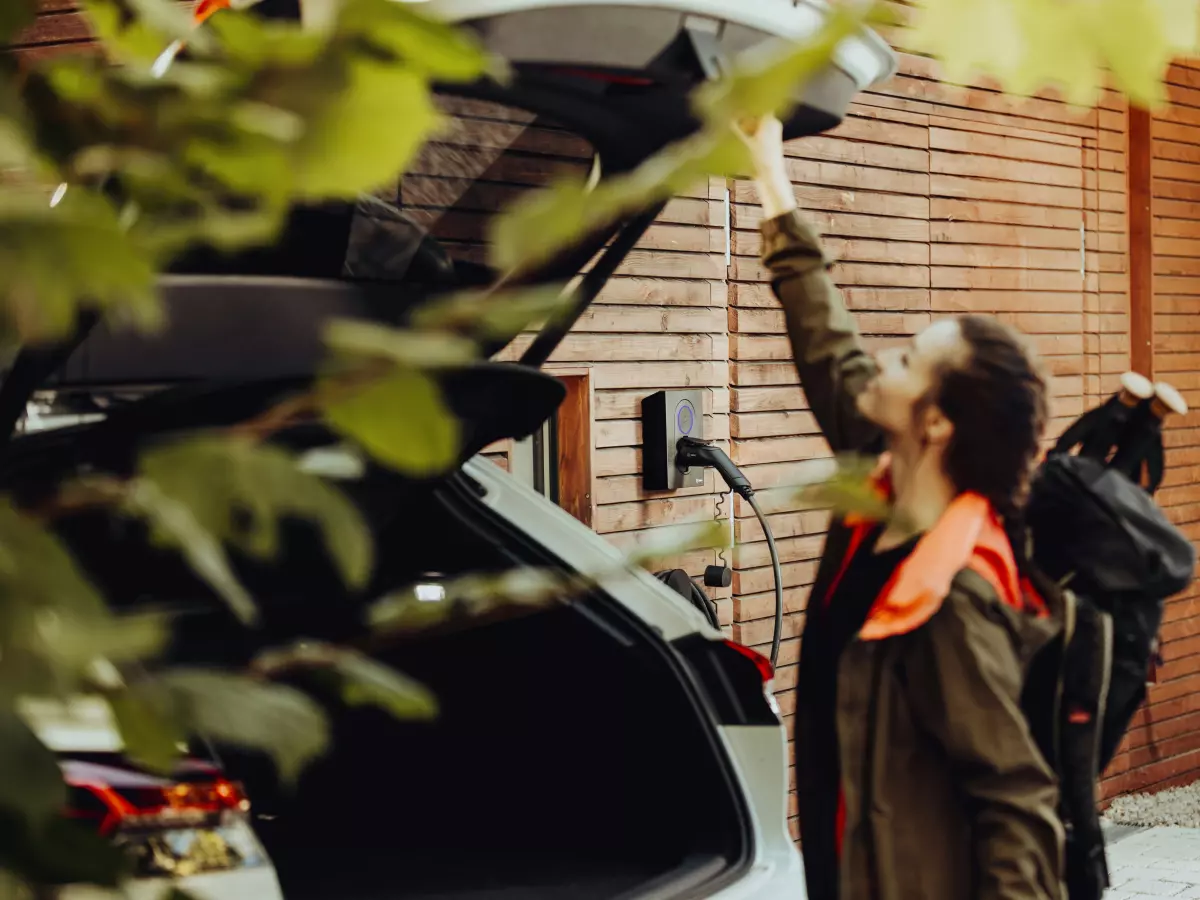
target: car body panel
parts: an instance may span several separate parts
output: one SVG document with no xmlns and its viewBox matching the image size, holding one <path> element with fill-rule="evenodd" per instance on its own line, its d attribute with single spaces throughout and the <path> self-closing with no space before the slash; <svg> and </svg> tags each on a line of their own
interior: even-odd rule
<svg viewBox="0 0 1200 900">
<path fill-rule="evenodd" d="M 668 642 L 698 630 L 717 639 L 724 636 L 714 631 L 699 611 L 647 572 L 630 569 L 622 553 L 592 530 L 558 507 L 487 460 L 477 457 L 464 465 L 464 473 L 484 487 L 486 494 L 480 500 L 534 542 L 545 548 L 579 572 L 594 577 L 605 592 L 657 631 Z"/>
<path fill-rule="evenodd" d="M 464 465 L 464 472 L 484 488 L 480 500 L 518 530 L 583 573 L 592 574 L 609 597 L 652 626 L 668 642 L 697 632 L 716 642 L 726 636 L 712 627 L 695 607 L 640 568 L 631 570 L 623 554 L 599 535 L 489 461 L 478 457 Z M 748 810 L 754 858 L 737 880 L 709 896 L 729 900 L 795 900 L 804 896 L 802 860 L 789 834 L 787 823 L 788 772 L 786 731 L 779 723 L 767 726 L 722 725 L 717 728 Z M 770 682 L 763 687 L 770 697 L 773 686 Z"/>
<path fill-rule="evenodd" d="M 185 892 L 194 900 L 285 900 L 275 871 L 269 865 L 233 872 L 208 873 L 177 879 L 154 878 L 140 879 L 123 885 L 115 896 L 121 900 L 164 900 L 170 889 L 175 888 Z M 55 900 L 114 900 L 114 894 L 106 890 L 85 885 L 70 885 L 60 889 Z"/>
<path fill-rule="evenodd" d="M 723 46 L 733 56 L 759 45 L 768 37 L 800 42 L 817 32 L 827 6 L 805 0 L 609 0 L 427 0 L 420 5 L 425 13 L 452 23 L 469 23 L 524 14 L 526 22 L 531 15 L 571 16 L 579 26 L 562 32 L 565 39 L 556 51 L 548 48 L 526 29 L 526 34 L 486 31 L 495 43 L 489 45 L 515 60 L 561 61 L 564 56 L 583 58 L 597 54 L 596 63 L 606 58 L 614 65 L 637 65 L 639 53 L 643 53 L 642 66 L 651 62 L 642 50 L 653 47 L 660 34 L 646 28 L 645 17 L 631 21 L 627 33 L 630 40 L 621 45 L 589 37 L 586 18 L 597 13 L 610 14 L 623 8 L 641 13 L 665 13 L 662 24 L 677 27 L 690 23 L 703 28 L 705 19 L 719 30 Z M 844 41 L 835 52 L 835 62 L 863 88 L 890 78 L 896 71 L 896 58 L 885 42 L 871 31 Z"/>
</svg>

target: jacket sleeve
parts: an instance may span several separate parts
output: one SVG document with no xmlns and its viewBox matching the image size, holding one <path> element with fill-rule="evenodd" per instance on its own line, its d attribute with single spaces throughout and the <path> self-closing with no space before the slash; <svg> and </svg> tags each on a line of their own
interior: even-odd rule
<svg viewBox="0 0 1200 900">
<path fill-rule="evenodd" d="M 970 806 L 979 888 L 974 900 L 1063 900 L 1062 883 L 1063 831 L 1057 815 L 1057 790 L 1055 778 L 1040 755 L 1019 704 L 1023 673 L 1003 610 L 986 611 L 986 601 L 955 588 L 932 620 L 910 636 L 912 642 L 904 655 L 909 701 L 918 721 L 944 750 Z"/>
<path fill-rule="evenodd" d="M 763 222 L 763 261 L 770 271 L 773 289 L 783 308 L 790 343 L 802 385 L 811 408 L 834 452 L 865 450 L 879 438 L 878 430 L 859 415 L 855 400 L 875 371 L 875 363 L 863 348 L 854 322 L 828 272 L 830 263 L 823 254 L 816 231 L 795 212 Z"/>
</svg>

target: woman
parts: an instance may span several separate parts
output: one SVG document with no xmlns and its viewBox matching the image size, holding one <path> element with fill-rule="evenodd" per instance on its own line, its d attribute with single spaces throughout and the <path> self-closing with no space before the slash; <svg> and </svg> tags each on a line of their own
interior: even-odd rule
<svg viewBox="0 0 1200 900">
<path fill-rule="evenodd" d="M 835 452 L 883 452 L 879 488 L 892 498 L 894 514 L 886 524 L 834 521 L 808 607 L 797 687 L 795 752 L 802 838 L 811 900 L 1060 900 L 1063 833 L 1056 814 L 1055 778 L 1036 748 L 1018 703 L 1025 664 L 1049 628 L 1026 598 L 1005 526 L 1017 534 L 1018 511 L 1046 419 L 1045 381 L 1015 332 L 989 317 L 969 316 L 933 324 L 904 348 L 868 356 L 834 285 L 814 231 L 800 218 L 783 155 L 781 124 L 768 118 L 749 136 L 764 213 L 764 258 L 783 309 L 800 379 L 813 412 Z"/>
</svg>

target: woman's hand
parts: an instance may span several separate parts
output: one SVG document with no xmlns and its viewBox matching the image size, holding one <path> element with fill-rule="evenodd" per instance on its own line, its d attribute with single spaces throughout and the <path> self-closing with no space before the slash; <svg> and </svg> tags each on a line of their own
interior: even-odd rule
<svg viewBox="0 0 1200 900">
<path fill-rule="evenodd" d="M 771 116 L 739 123 L 735 129 L 750 151 L 755 167 L 755 178 L 761 204 L 768 220 L 790 213 L 797 205 L 792 184 L 787 170 L 783 146 L 783 126 L 778 118 Z"/>
</svg>

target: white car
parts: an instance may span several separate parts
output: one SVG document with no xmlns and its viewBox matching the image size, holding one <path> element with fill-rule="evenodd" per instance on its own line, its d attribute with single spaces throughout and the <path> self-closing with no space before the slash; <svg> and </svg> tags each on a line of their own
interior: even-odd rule
<svg viewBox="0 0 1200 900">
<path fill-rule="evenodd" d="M 257 830 L 288 900 L 699 898 L 795 900 L 804 893 L 801 860 L 787 829 L 786 736 L 774 706 L 769 663 L 726 639 L 693 604 L 641 573 L 605 578 L 601 591 L 548 609 L 459 618 L 405 640 L 375 641 L 372 651 L 432 688 L 442 709 L 433 723 L 400 722 L 375 709 L 343 706 L 317 683 L 304 685 L 330 707 L 333 749 L 304 775 L 295 793 L 281 788 L 265 759 L 219 747 L 221 767 L 249 796 Z M 396 216 L 363 239 L 363 208 L 301 210 L 278 249 L 228 260 L 196 253 L 162 281 L 171 325 L 152 339 L 95 325 L 76 348 L 30 359 L 15 390 L 52 389 L 52 412 L 85 416 L 78 424 L 20 435 L 0 469 L 0 482 L 30 491 L 84 465 L 122 471 L 146 442 L 169 432 L 242 421 L 311 378 L 321 355 L 321 323 L 335 313 L 399 322 L 426 298 L 495 277 L 466 246 L 439 239 L 441 213 L 469 195 L 481 172 L 451 153 L 450 168 L 421 170 L 453 196 L 400 195 Z M 379 561 L 369 592 L 347 594 L 311 528 L 289 525 L 279 567 L 239 559 L 239 574 L 264 606 L 265 625 L 259 632 L 243 632 L 174 555 L 148 547 L 140 530 L 96 516 L 73 522 L 63 536 L 114 603 L 170 602 L 185 610 L 170 653 L 173 661 L 239 665 L 264 644 L 306 636 L 355 642 L 367 633 L 363 614 L 370 602 L 399 586 L 527 566 L 590 572 L 612 571 L 621 558 L 609 544 L 542 496 L 475 454 L 499 439 L 525 439 L 553 415 L 564 394 L 562 383 L 538 369 L 565 331 L 545 331 L 519 364 L 483 363 L 444 376 L 441 387 L 463 424 L 464 462 L 447 478 L 417 482 L 374 467 L 343 485 L 375 532 Z M 695 128 L 686 94 L 742 54 L 813 33 L 827 11 L 820 3 L 780 0 L 426 0 L 424 10 L 469 28 L 515 65 L 512 82 L 445 89 L 449 106 L 513 129 L 539 129 L 604 176 L 630 168 Z M 845 42 L 832 65 L 808 85 L 787 130 L 791 138 L 837 125 L 857 92 L 893 73 L 894 57 L 883 42 L 869 34 Z M 578 313 L 594 298 L 656 213 L 649 210 L 583 241 L 527 278 L 530 283 L 568 281 L 609 248 L 578 286 Z M 331 435 L 312 425 L 284 433 L 279 440 L 300 452 L 331 446 Z M 522 113 L 489 119 L 479 104 Z M 237 897 L 210 885 L 211 900 Z"/>
</svg>

